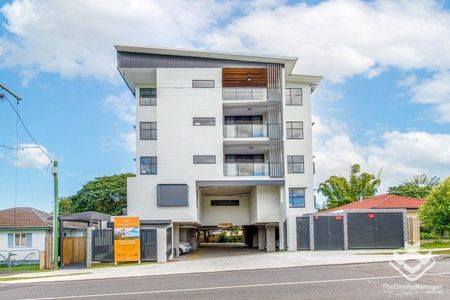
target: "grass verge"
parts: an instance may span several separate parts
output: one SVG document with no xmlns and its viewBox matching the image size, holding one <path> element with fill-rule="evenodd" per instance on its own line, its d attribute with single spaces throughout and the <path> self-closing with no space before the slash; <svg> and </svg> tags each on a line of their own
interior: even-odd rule
<svg viewBox="0 0 450 300">
<path fill-rule="evenodd" d="M 58 275 L 54 275 L 36 276 L 29 276 L 11 277 L 12 276 L 4 277 L 0 277 L 0 282 L 4 282 L 21 280 L 34 279 L 48 278 L 53 277 L 62 277 L 67 276 L 80 275 L 89 274 L 92 272 L 80 272 L 78 273 L 64 274 Z"/>
</svg>

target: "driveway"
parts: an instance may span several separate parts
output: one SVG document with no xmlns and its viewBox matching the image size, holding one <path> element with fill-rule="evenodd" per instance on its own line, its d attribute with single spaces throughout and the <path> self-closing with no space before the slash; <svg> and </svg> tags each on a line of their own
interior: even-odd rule
<svg viewBox="0 0 450 300">
<path fill-rule="evenodd" d="M 257 249 L 251 248 L 242 243 L 202 243 L 200 247 L 196 250 L 184 255 L 182 255 L 175 260 L 202 260 L 214 258 L 227 257 L 231 257 L 245 255 L 251 255 L 262 254 L 266 251 L 261 251 Z"/>
</svg>

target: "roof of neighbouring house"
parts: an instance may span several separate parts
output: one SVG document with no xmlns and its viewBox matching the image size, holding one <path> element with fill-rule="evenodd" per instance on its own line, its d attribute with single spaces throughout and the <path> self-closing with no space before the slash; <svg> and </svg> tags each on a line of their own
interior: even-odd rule
<svg viewBox="0 0 450 300">
<path fill-rule="evenodd" d="M 363 199 L 361 201 L 357 201 L 335 208 L 324 210 L 321 212 L 329 212 L 345 210 L 358 209 L 392 209 L 396 208 L 413 209 L 419 209 L 424 203 L 426 199 L 420 198 L 416 198 L 400 196 L 388 194 L 381 195 L 369 198 Z"/>
<path fill-rule="evenodd" d="M 0 229 L 3 228 L 52 228 L 53 224 L 52 216 L 51 214 L 34 208 L 28 207 L 18 207 L 0 210 Z M 79 223 L 70 222 L 68 225 L 66 221 L 64 228 L 83 228 L 87 226 Z"/>
</svg>

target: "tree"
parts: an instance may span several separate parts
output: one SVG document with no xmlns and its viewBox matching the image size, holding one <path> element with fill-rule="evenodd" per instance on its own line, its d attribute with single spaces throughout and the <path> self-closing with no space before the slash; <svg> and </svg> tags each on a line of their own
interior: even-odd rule
<svg viewBox="0 0 450 300">
<path fill-rule="evenodd" d="M 127 177 L 131 177 L 135 174 L 128 173 L 124 174 L 99 177 L 86 183 L 76 194 L 70 197 L 71 205 L 71 213 L 90 211 L 95 211 L 112 215 L 121 215 L 126 205 L 126 185 Z"/>
<path fill-rule="evenodd" d="M 363 198 L 374 196 L 381 181 L 373 175 L 368 173 L 360 173 L 360 164 L 355 164 L 351 166 L 350 177 L 349 181 L 345 177 L 339 176 L 330 176 L 325 182 L 320 184 L 318 191 L 324 195 L 327 199 L 324 205 L 324 208 L 333 208 L 356 201 Z"/>
<path fill-rule="evenodd" d="M 429 178 L 426 174 L 419 174 L 408 180 L 404 180 L 402 184 L 388 188 L 388 193 L 394 195 L 410 197 L 419 198 L 425 198 L 431 191 L 435 186 L 439 184 L 440 178 L 434 176 Z"/>
<path fill-rule="evenodd" d="M 434 233 L 440 236 L 440 237 L 444 237 L 445 233 L 450 233 L 450 177 L 444 181 L 440 184 L 433 188 L 430 194 L 426 198 L 425 204 L 419 209 L 419 218 L 422 225 L 429 229 Z"/>
<path fill-rule="evenodd" d="M 61 197 L 59 203 L 59 207 L 60 215 L 67 215 L 72 213 L 72 201 L 70 197 Z"/>
</svg>

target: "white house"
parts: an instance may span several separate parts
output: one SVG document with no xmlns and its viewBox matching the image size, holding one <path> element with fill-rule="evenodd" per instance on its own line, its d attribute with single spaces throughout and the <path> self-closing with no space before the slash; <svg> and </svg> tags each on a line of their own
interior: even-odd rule
<svg viewBox="0 0 450 300">
<path fill-rule="evenodd" d="M 52 238 L 52 215 L 46 212 L 30 207 L 17 207 L 3 210 L 0 210 L 0 264 L 7 264 L 8 255 L 12 254 L 11 259 L 15 264 L 29 263 L 27 264 L 39 263 L 39 251 L 46 251 L 46 239 Z M 85 229 L 86 225 L 70 222 L 66 222 L 63 232 L 63 237 L 76 236 L 81 236 L 85 235 Z"/>
<path fill-rule="evenodd" d="M 131 216 L 140 216 L 143 226 L 172 228 L 165 241 L 168 246 L 176 249 L 179 241 L 195 242 L 196 231 L 228 224 L 241 227 L 244 231 L 248 245 L 274 252 L 277 239 L 281 249 L 297 250 L 296 217 L 315 211 L 313 187 L 313 174 L 314 170 L 312 148 L 311 95 L 321 80 L 318 76 L 300 75 L 291 73 L 298 58 L 148 47 L 115 46 L 117 51 L 118 69 L 125 82 L 136 99 L 136 177 L 128 179 L 128 196 L 127 213 Z"/>
</svg>

